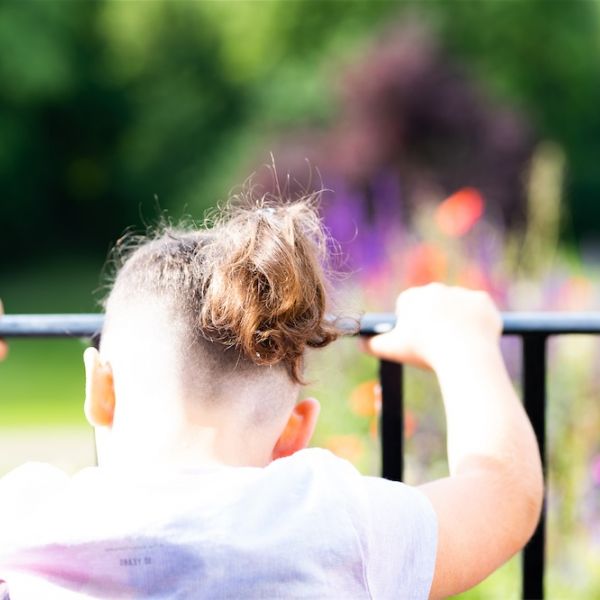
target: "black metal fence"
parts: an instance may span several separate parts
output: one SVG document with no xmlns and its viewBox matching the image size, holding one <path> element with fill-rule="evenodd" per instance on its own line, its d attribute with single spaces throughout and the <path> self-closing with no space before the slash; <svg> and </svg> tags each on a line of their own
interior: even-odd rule
<svg viewBox="0 0 600 600">
<path fill-rule="evenodd" d="M 600 313 L 505 313 L 503 317 L 503 335 L 519 336 L 522 341 L 522 370 L 523 402 L 534 429 L 540 449 L 546 477 L 546 377 L 547 373 L 546 352 L 547 339 L 551 336 L 573 334 L 600 334 Z M 403 393 L 403 369 L 401 365 L 381 360 L 379 374 L 382 390 L 382 474 L 385 478 L 401 481 L 403 476 L 404 456 L 403 440 L 404 422 Z M 545 544 L 546 511 L 544 507 L 540 522 L 533 537 L 523 552 L 523 565 L 522 596 L 526 599 L 542 599 L 544 595 Z M 360 334 L 371 335 L 389 330 L 395 321 L 394 315 L 365 315 Z"/>
<path fill-rule="evenodd" d="M 503 335 L 518 336 L 522 339 L 522 354 L 523 402 L 537 437 L 546 475 L 546 341 L 551 336 L 573 334 L 600 334 L 600 313 L 504 313 L 503 318 Z M 381 440 L 382 444 L 382 476 L 389 479 L 401 481 L 403 477 L 404 459 L 404 426 L 403 369 L 401 365 L 381 360 L 379 374 L 382 390 Z M 8 315 L 0 319 L 0 337 L 73 337 L 96 338 L 101 330 L 103 319 L 102 315 Z M 523 552 L 523 569 L 522 596 L 526 599 L 540 599 L 544 597 L 545 542 L 546 511 L 545 507 L 540 522 L 532 539 Z M 372 335 L 388 331 L 394 326 L 395 318 L 394 314 L 366 314 L 361 320 L 359 334 Z"/>
</svg>

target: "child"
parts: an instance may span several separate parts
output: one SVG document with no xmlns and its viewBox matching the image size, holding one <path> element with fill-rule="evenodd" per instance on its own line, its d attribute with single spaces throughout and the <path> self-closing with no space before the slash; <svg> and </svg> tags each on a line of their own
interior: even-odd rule
<svg viewBox="0 0 600 600">
<path fill-rule="evenodd" d="M 70 477 L 47 465 L 31 464 L 16 469 L 0 481 L 0 579 L 12 600 L 91 598 L 421 598 L 453 595 L 478 583 L 524 545 L 536 526 L 542 499 L 541 466 L 534 435 L 507 376 L 498 347 L 501 325 L 498 313 L 485 294 L 437 285 L 408 290 L 397 298 L 397 328 L 363 343 L 366 351 L 378 357 L 432 368 L 438 376 L 447 416 L 450 476 L 416 488 L 377 478 L 360 476 L 351 465 L 321 449 L 307 449 L 320 409 L 316 399 L 298 400 L 306 349 L 323 347 L 339 335 L 334 323 L 326 319 L 328 299 L 323 263 L 327 241 L 311 201 L 283 203 L 268 198 L 246 205 L 232 204 L 211 230 L 167 230 L 127 251 L 105 305 L 106 317 L 99 350 L 85 350 L 86 385 L 85 414 L 96 430 L 99 466 Z"/>
</svg>

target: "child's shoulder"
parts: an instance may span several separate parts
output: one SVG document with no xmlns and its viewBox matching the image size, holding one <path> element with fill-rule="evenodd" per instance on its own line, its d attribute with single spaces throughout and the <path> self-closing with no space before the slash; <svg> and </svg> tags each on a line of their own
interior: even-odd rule
<svg viewBox="0 0 600 600">
<path fill-rule="evenodd" d="M 290 471 L 311 473 L 316 476 L 321 474 L 325 475 L 351 478 L 362 478 L 362 476 L 356 468 L 347 460 L 339 457 L 330 451 L 322 448 L 315 447 L 301 450 L 288 457 L 279 459 L 270 464 L 266 469 L 274 471 L 286 470 Z"/>
<path fill-rule="evenodd" d="M 28 462 L 14 469 L 0 478 L 0 527 L 3 531 L 18 515 L 25 515 L 42 499 L 62 489 L 68 484 L 69 476 L 60 469 L 47 463 L 37 462 Z"/>
<path fill-rule="evenodd" d="M 50 486 L 64 485 L 69 480 L 69 476 L 59 468 L 50 464 L 41 462 L 27 462 L 15 468 L 0 478 L 0 494 L 10 494 L 11 490 L 27 488 L 38 489 Z"/>
</svg>

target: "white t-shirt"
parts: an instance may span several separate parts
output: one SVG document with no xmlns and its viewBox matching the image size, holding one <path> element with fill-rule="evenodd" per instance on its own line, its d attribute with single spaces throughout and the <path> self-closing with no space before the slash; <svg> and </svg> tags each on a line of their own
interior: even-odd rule
<svg viewBox="0 0 600 600">
<path fill-rule="evenodd" d="M 432 580 L 437 544 L 437 521 L 431 505 L 422 493 L 403 484 L 360 475 L 350 464 L 321 449 L 308 449 L 263 468 L 213 467 L 175 472 L 127 473 L 89 467 L 71 478 L 50 465 L 28 463 L 0 479 L 0 580 L 5 581 L 12 600 L 61 600 L 75 598 L 213 599 L 224 598 L 427 598 Z"/>
</svg>

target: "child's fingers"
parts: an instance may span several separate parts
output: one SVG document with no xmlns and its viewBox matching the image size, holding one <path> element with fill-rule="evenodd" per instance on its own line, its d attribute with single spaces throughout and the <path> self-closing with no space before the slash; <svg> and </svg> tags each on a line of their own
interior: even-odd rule
<svg viewBox="0 0 600 600">
<path fill-rule="evenodd" d="M 398 327 L 389 332 L 371 337 L 361 340 L 361 346 L 364 351 L 381 359 L 397 362 L 405 362 L 418 364 L 422 363 L 415 355 L 411 348 L 407 343 Z"/>
<path fill-rule="evenodd" d="M 361 339 L 361 349 L 366 352 L 380 358 L 393 361 L 398 353 L 398 343 L 396 339 L 397 336 L 392 336 L 391 332 Z"/>
<path fill-rule="evenodd" d="M 358 339 L 359 348 L 362 352 L 371 354 L 371 352 L 368 344 L 369 338 L 364 338 L 362 337 Z"/>
<path fill-rule="evenodd" d="M 387 333 L 360 340 L 362 350 L 380 359 L 400 363 L 406 363 L 420 368 L 429 369 L 430 365 L 405 342 L 401 333 L 396 329 Z"/>
<path fill-rule="evenodd" d="M 363 339 L 363 349 L 364 351 L 381 359 L 399 362 L 406 358 L 406 354 L 399 338 L 398 332 L 393 331 L 386 333 Z"/>
</svg>

